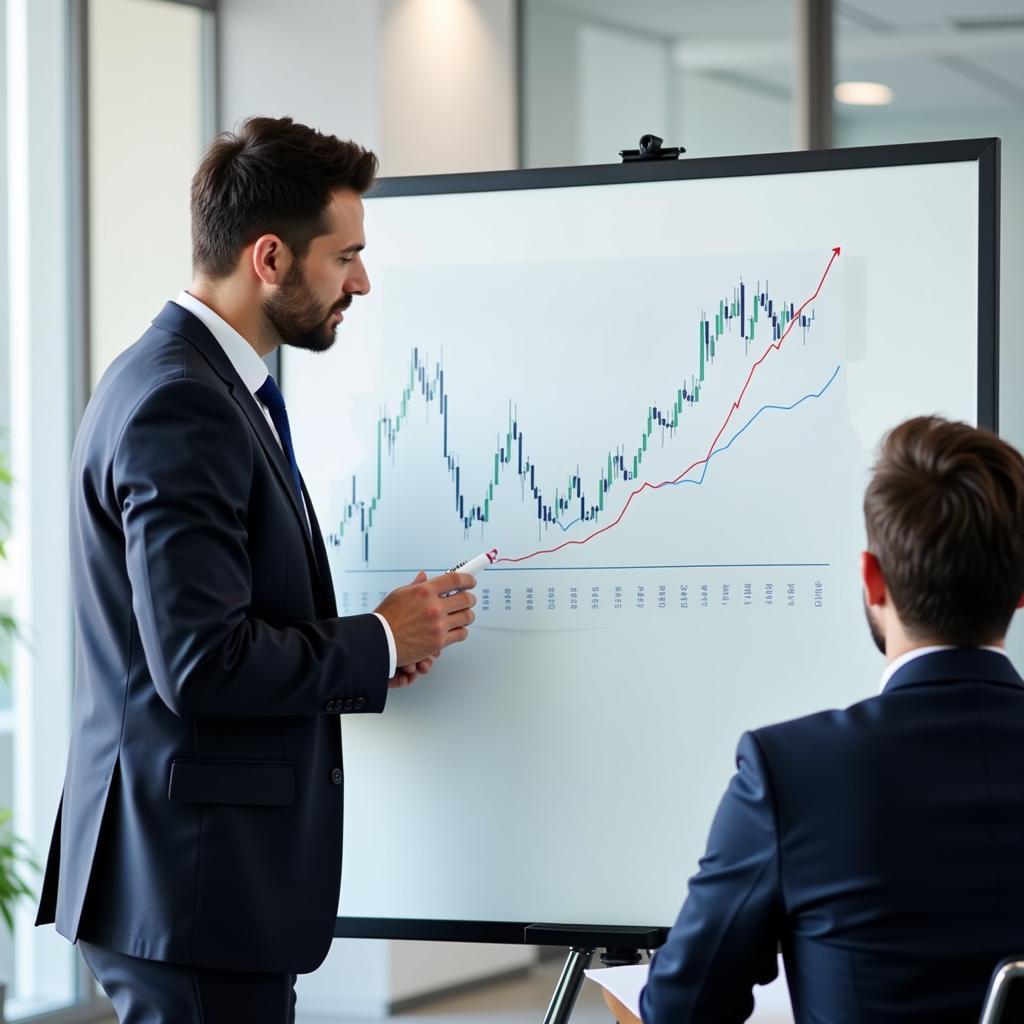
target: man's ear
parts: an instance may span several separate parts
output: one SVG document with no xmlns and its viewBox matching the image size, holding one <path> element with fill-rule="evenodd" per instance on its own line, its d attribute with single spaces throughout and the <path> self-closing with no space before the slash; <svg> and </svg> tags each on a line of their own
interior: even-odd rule
<svg viewBox="0 0 1024 1024">
<path fill-rule="evenodd" d="M 886 584 L 880 565 L 875 555 L 865 550 L 860 557 L 860 572 L 863 584 L 866 603 L 870 606 L 881 606 L 885 604 L 887 591 Z"/>
<path fill-rule="evenodd" d="M 1024 595 L 1022 595 L 1018 602 L 1016 606 L 1017 609 L 1024 609 Z"/>
<path fill-rule="evenodd" d="M 290 249 L 276 234 L 266 234 L 259 237 L 252 245 L 251 264 L 253 271 L 262 283 L 269 285 L 280 285 L 285 279 L 291 267 L 293 257 Z"/>
</svg>

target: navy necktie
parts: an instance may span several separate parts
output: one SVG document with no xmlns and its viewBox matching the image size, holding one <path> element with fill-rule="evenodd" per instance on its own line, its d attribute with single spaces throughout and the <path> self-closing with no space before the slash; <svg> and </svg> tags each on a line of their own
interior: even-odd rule
<svg viewBox="0 0 1024 1024">
<path fill-rule="evenodd" d="M 303 498 L 299 472 L 295 456 L 284 398 L 272 375 L 268 375 L 265 381 L 256 392 L 256 396 L 268 410 L 272 421 L 280 438 L 282 448 L 289 464 L 300 508 L 305 509 Z"/>
</svg>

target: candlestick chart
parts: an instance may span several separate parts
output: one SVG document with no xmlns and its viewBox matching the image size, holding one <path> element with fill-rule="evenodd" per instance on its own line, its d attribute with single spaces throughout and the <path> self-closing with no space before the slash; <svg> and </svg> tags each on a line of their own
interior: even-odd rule
<svg viewBox="0 0 1024 1024">
<path fill-rule="evenodd" d="M 702 306 L 688 323 L 678 322 L 678 337 L 665 337 L 665 352 L 678 353 L 674 377 L 665 382 L 667 368 L 653 367 L 651 397 L 643 406 L 623 411 L 621 438 L 604 453 L 590 452 L 567 465 L 552 465 L 547 439 L 533 435 L 514 396 L 508 396 L 492 450 L 476 461 L 472 474 L 451 423 L 459 398 L 459 366 L 414 345 L 408 353 L 405 383 L 391 405 L 382 404 L 373 431 L 373 457 L 367 471 L 351 474 L 343 503 L 326 538 L 330 547 L 345 550 L 347 567 L 380 567 L 375 537 L 402 446 L 413 431 L 428 431 L 432 439 L 420 472 L 435 472 L 433 487 L 446 493 L 449 520 L 468 539 L 479 529 L 482 539 L 499 543 L 511 533 L 494 515 L 502 490 L 513 492 L 518 503 L 519 539 L 525 519 L 534 523 L 536 543 L 518 551 L 503 545 L 499 566 L 538 564 L 567 547 L 588 544 L 623 521 L 632 503 L 643 491 L 703 485 L 715 461 L 723 457 L 762 421 L 823 399 L 840 376 L 841 365 L 828 361 L 804 390 L 790 388 L 776 400 L 753 399 L 758 374 L 785 346 L 807 348 L 818 328 L 817 303 L 841 250 L 835 247 L 799 296 L 776 290 L 770 278 L 731 280 L 710 306 Z M 707 431 L 705 423 L 691 424 L 697 410 L 716 402 L 722 411 L 712 435 L 688 436 L 688 431 Z M 738 392 L 715 386 L 717 368 L 728 356 L 732 376 L 745 369 Z M 677 473 L 661 476 L 678 447 Z M 660 456 L 653 476 L 647 474 L 656 446 Z"/>
</svg>

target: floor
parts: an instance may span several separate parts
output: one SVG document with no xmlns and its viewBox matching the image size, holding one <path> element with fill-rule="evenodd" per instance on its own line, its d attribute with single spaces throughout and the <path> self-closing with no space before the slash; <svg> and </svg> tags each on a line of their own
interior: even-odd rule
<svg viewBox="0 0 1024 1024">
<path fill-rule="evenodd" d="M 541 1024 L 550 1001 L 561 969 L 561 963 L 547 963 L 534 968 L 528 975 L 488 986 L 468 993 L 431 1003 L 391 1018 L 393 1024 Z M 585 982 L 571 1019 L 572 1024 L 609 1024 L 613 1020 L 600 995 L 598 987 L 590 982 Z"/>
<path fill-rule="evenodd" d="M 392 1024 L 542 1024 L 561 969 L 560 962 L 548 962 L 534 968 L 528 976 L 488 986 L 467 994 L 428 1004 L 416 1010 L 390 1018 Z M 793 1024 L 784 984 L 775 983 L 770 989 L 757 989 L 758 1005 L 747 1024 Z M 613 1024 L 613 1018 L 604 1003 L 597 984 L 585 981 L 571 1019 L 571 1024 Z"/>
<path fill-rule="evenodd" d="M 544 964 L 531 971 L 529 975 L 488 985 L 467 993 L 439 1000 L 388 1018 L 389 1024 L 541 1024 L 560 972 L 560 964 Z M 583 987 L 570 1024 L 612 1024 L 613 1020 L 600 996 L 598 987 L 587 981 Z M 303 1024 L 300 1005 L 297 1024 Z M 346 1020 L 343 1024 L 363 1024 L 363 1022 Z M 111 1018 L 101 1024 L 116 1024 L 115 1019 Z M 322 1018 L 318 1018 L 317 1024 L 327 1024 Z"/>
<path fill-rule="evenodd" d="M 467 993 L 435 1001 L 389 1018 L 390 1024 L 542 1024 L 549 1003 L 561 968 L 559 963 L 544 963 L 533 969 L 528 975 L 488 985 Z M 584 983 L 570 1024 L 612 1024 L 613 1019 L 604 1004 L 597 986 L 588 981 Z M 751 1021 L 760 1024 L 784 1024 L 792 1019 L 788 1014 L 765 1013 L 757 1011 Z M 360 1021 L 343 1021 L 339 1019 L 337 1024 L 372 1024 Z M 300 1005 L 297 1024 L 303 1024 Z M 323 1018 L 318 1018 L 317 1024 L 327 1024 Z M 113 1019 L 103 1024 L 117 1024 Z"/>
</svg>

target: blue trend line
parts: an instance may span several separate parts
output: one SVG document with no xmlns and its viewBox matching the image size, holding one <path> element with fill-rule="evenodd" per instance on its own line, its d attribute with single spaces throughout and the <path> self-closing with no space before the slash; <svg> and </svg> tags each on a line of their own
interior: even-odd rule
<svg viewBox="0 0 1024 1024">
<path fill-rule="evenodd" d="M 487 570 L 489 576 L 494 573 L 507 572 L 545 572 L 566 571 L 570 572 L 593 571 L 664 570 L 717 568 L 831 568 L 831 562 L 758 562 L 754 563 L 704 563 L 608 565 L 552 566 L 535 567 L 531 566 L 492 567 Z M 349 569 L 344 570 L 347 575 L 360 574 L 377 574 L 398 573 L 414 575 L 421 570 L 411 568 Z M 433 567 L 422 570 L 432 573 L 442 573 L 448 570 L 442 567 Z"/>
<path fill-rule="evenodd" d="M 770 410 L 781 411 L 792 411 L 808 400 L 820 398 L 828 389 L 837 377 L 841 368 L 841 363 L 835 369 L 829 379 L 819 391 L 804 396 L 792 404 L 787 406 L 771 404 L 764 405 L 755 412 L 743 427 L 738 430 L 727 443 L 713 450 L 703 464 L 700 477 L 696 479 L 685 478 L 677 481 L 671 482 L 670 486 L 678 486 L 684 484 L 690 484 L 699 486 L 703 483 L 712 459 L 717 455 L 729 449 L 732 445 L 754 422 L 763 413 Z M 558 520 L 554 520 L 555 525 L 559 526 L 564 533 L 583 520 L 578 518 L 564 526 Z"/>
</svg>

